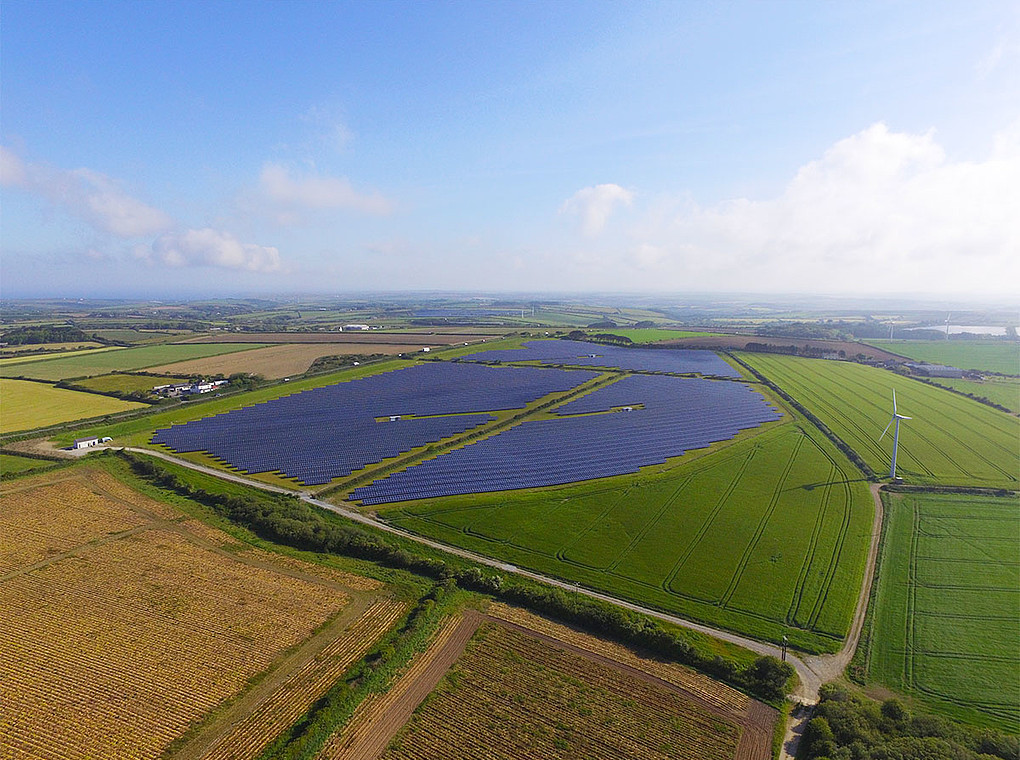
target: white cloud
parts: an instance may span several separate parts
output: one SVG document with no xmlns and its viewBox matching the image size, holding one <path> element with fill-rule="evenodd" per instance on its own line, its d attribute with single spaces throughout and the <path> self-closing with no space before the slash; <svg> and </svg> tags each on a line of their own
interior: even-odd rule
<svg viewBox="0 0 1020 760">
<path fill-rule="evenodd" d="M 24 185 L 27 179 L 25 166 L 21 159 L 15 154 L 4 146 L 0 145 L 0 186 L 20 187 Z"/>
<path fill-rule="evenodd" d="M 562 204 L 559 212 L 579 216 L 583 233 L 588 236 L 595 236 L 602 232 L 618 204 L 630 205 L 633 199 L 633 193 L 615 184 L 602 184 L 583 188 Z"/>
<path fill-rule="evenodd" d="M 170 228 L 173 223 L 169 216 L 126 193 L 116 181 L 105 175 L 89 169 L 61 170 L 25 162 L 6 148 L 0 148 L 0 172 L 4 185 L 17 187 L 45 198 L 98 230 L 126 239 L 153 234 Z"/>
<path fill-rule="evenodd" d="M 152 258 L 170 267 L 199 266 L 210 266 L 228 269 L 258 272 L 273 272 L 281 270 L 281 262 L 277 248 L 242 243 L 229 233 L 209 228 L 203 228 L 171 233 L 160 236 L 152 243 Z"/>
<path fill-rule="evenodd" d="M 285 215 L 295 209 L 321 210 L 326 209 L 346 209 L 366 214 L 384 215 L 392 210 L 392 203 L 377 192 L 363 193 L 356 191 L 347 179 L 313 175 L 302 177 L 294 177 L 288 168 L 279 164 L 268 163 L 263 167 L 260 177 L 260 189 L 267 198 L 282 209 Z"/>
<path fill-rule="evenodd" d="M 677 280 L 678 287 L 695 282 L 705 289 L 860 291 L 1003 292 L 1020 279 L 1020 123 L 998 136 L 989 159 L 981 162 L 949 162 L 933 134 L 894 133 L 880 123 L 834 144 L 821 158 L 800 168 L 780 196 L 764 200 L 736 199 L 705 208 L 687 200 L 667 213 L 650 214 L 632 233 L 636 243 L 627 262 L 636 269 L 654 269 Z"/>
</svg>

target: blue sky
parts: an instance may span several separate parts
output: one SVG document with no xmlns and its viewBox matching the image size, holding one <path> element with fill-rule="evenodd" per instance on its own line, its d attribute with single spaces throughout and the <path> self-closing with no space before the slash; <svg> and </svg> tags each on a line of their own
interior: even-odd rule
<svg viewBox="0 0 1020 760">
<path fill-rule="evenodd" d="M 245 2 L 59 2 L 4 0 L 0 27 L 2 227 L 0 231 L 0 287 L 4 296 L 179 295 L 387 290 L 898 293 L 1015 296 L 1020 262 L 1020 6 L 1013 2 L 732 2 Z"/>
</svg>

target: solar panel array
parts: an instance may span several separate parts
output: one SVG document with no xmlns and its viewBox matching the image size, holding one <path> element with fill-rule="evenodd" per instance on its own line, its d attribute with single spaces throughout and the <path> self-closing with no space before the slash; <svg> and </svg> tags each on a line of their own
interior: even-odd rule
<svg viewBox="0 0 1020 760">
<path fill-rule="evenodd" d="M 631 348 L 601 345 L 579 341 L 552 339 L 527 341 L 522 349 L 490 350 L 462 357 L 460 361 L 496 361 L 505 362 L 538 361 L 543 364 L 616 368 L 628 370 L 684 374 L 691 373 L 740 379 L 739 373 L 714 352 L 706 350 L 680 349 Z"/>
<path fill-rule="evenodd" d="M 761 394 L 746 384 L 664 376 L 642 375 L 627 377 L 559 408 L 561 419 L 527 421 L 500 434 L 449 452 L 355 490 L 351 496 L 367 505 L 433 497 L 547 486 L 635 472 L 641 467 L 664 462 L 668 458 L 730 438 L 742 430 L 781 418 L 781 414 L 767 403 Z M 627 405 L 634 410 L 596 414 Z"/>
<path fill-rule="evenodd" d="M 526 404 L 550 393 L 569 390 L 597 376 L 595 372 L 539 369 L 532 367 L 501 368 L 445 363 L 430 363 L 306 391 L 245 408 L 156 431 L 152 441 L 180 452 L 205 451 L 240 470 L 251 472 L 281 472 L 308 485 L 324 484 L 364 466 L 471 429 L 495 418 L 488 411 L 523 408 Z M 408 420 L 407 415 L 445 415 Z"/>
</svg>

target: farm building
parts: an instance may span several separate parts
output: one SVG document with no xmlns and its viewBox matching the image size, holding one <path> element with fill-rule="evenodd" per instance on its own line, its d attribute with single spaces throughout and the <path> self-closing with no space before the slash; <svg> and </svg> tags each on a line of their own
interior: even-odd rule
<svg viewBox="0 0 1020 760">
<path fill-rule="evenodd" d="M 92 436 L 83 438 L 75 439 L 73 446 L 74 449 L 82 449 L 97 446 L 100 442 L 98 436 Z"/>
<path fill-rule="evenodd" d="M 963 370 L 951 366 L 932 364 L 906 363 L 905 366 L 909 368 L 912 373 L 929 377 L 959 378 L 963 378 Z"/>
<path fill-rule="evenodd" d="M 341 329 L 341 331 L 366 331 L 370 329 L 368 324 L 350 324 L 344 325 Z"/>
</svg>

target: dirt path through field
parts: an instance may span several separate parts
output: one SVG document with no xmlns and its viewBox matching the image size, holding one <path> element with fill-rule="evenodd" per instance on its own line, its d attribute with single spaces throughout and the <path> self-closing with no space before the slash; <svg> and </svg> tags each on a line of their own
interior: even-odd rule
<svg viewBox="0 0 1020 760">
<path fill-rule="evenodd" d="M 355 715 L 347 729 L 327 745 L 320 757 L 330 760 L 376 760 L 385 750 L 391 741 L 410 718 L 414 711 L 435 687 L 461 655 L 483 619 L 479 613 L 470 610 L 458 619 L 454 619 L 451 626 L 440 631 L 433 643 L 398 681 L 384 695 L 365 705 L 367 709 L 360 715 Z"/>
</svg>

